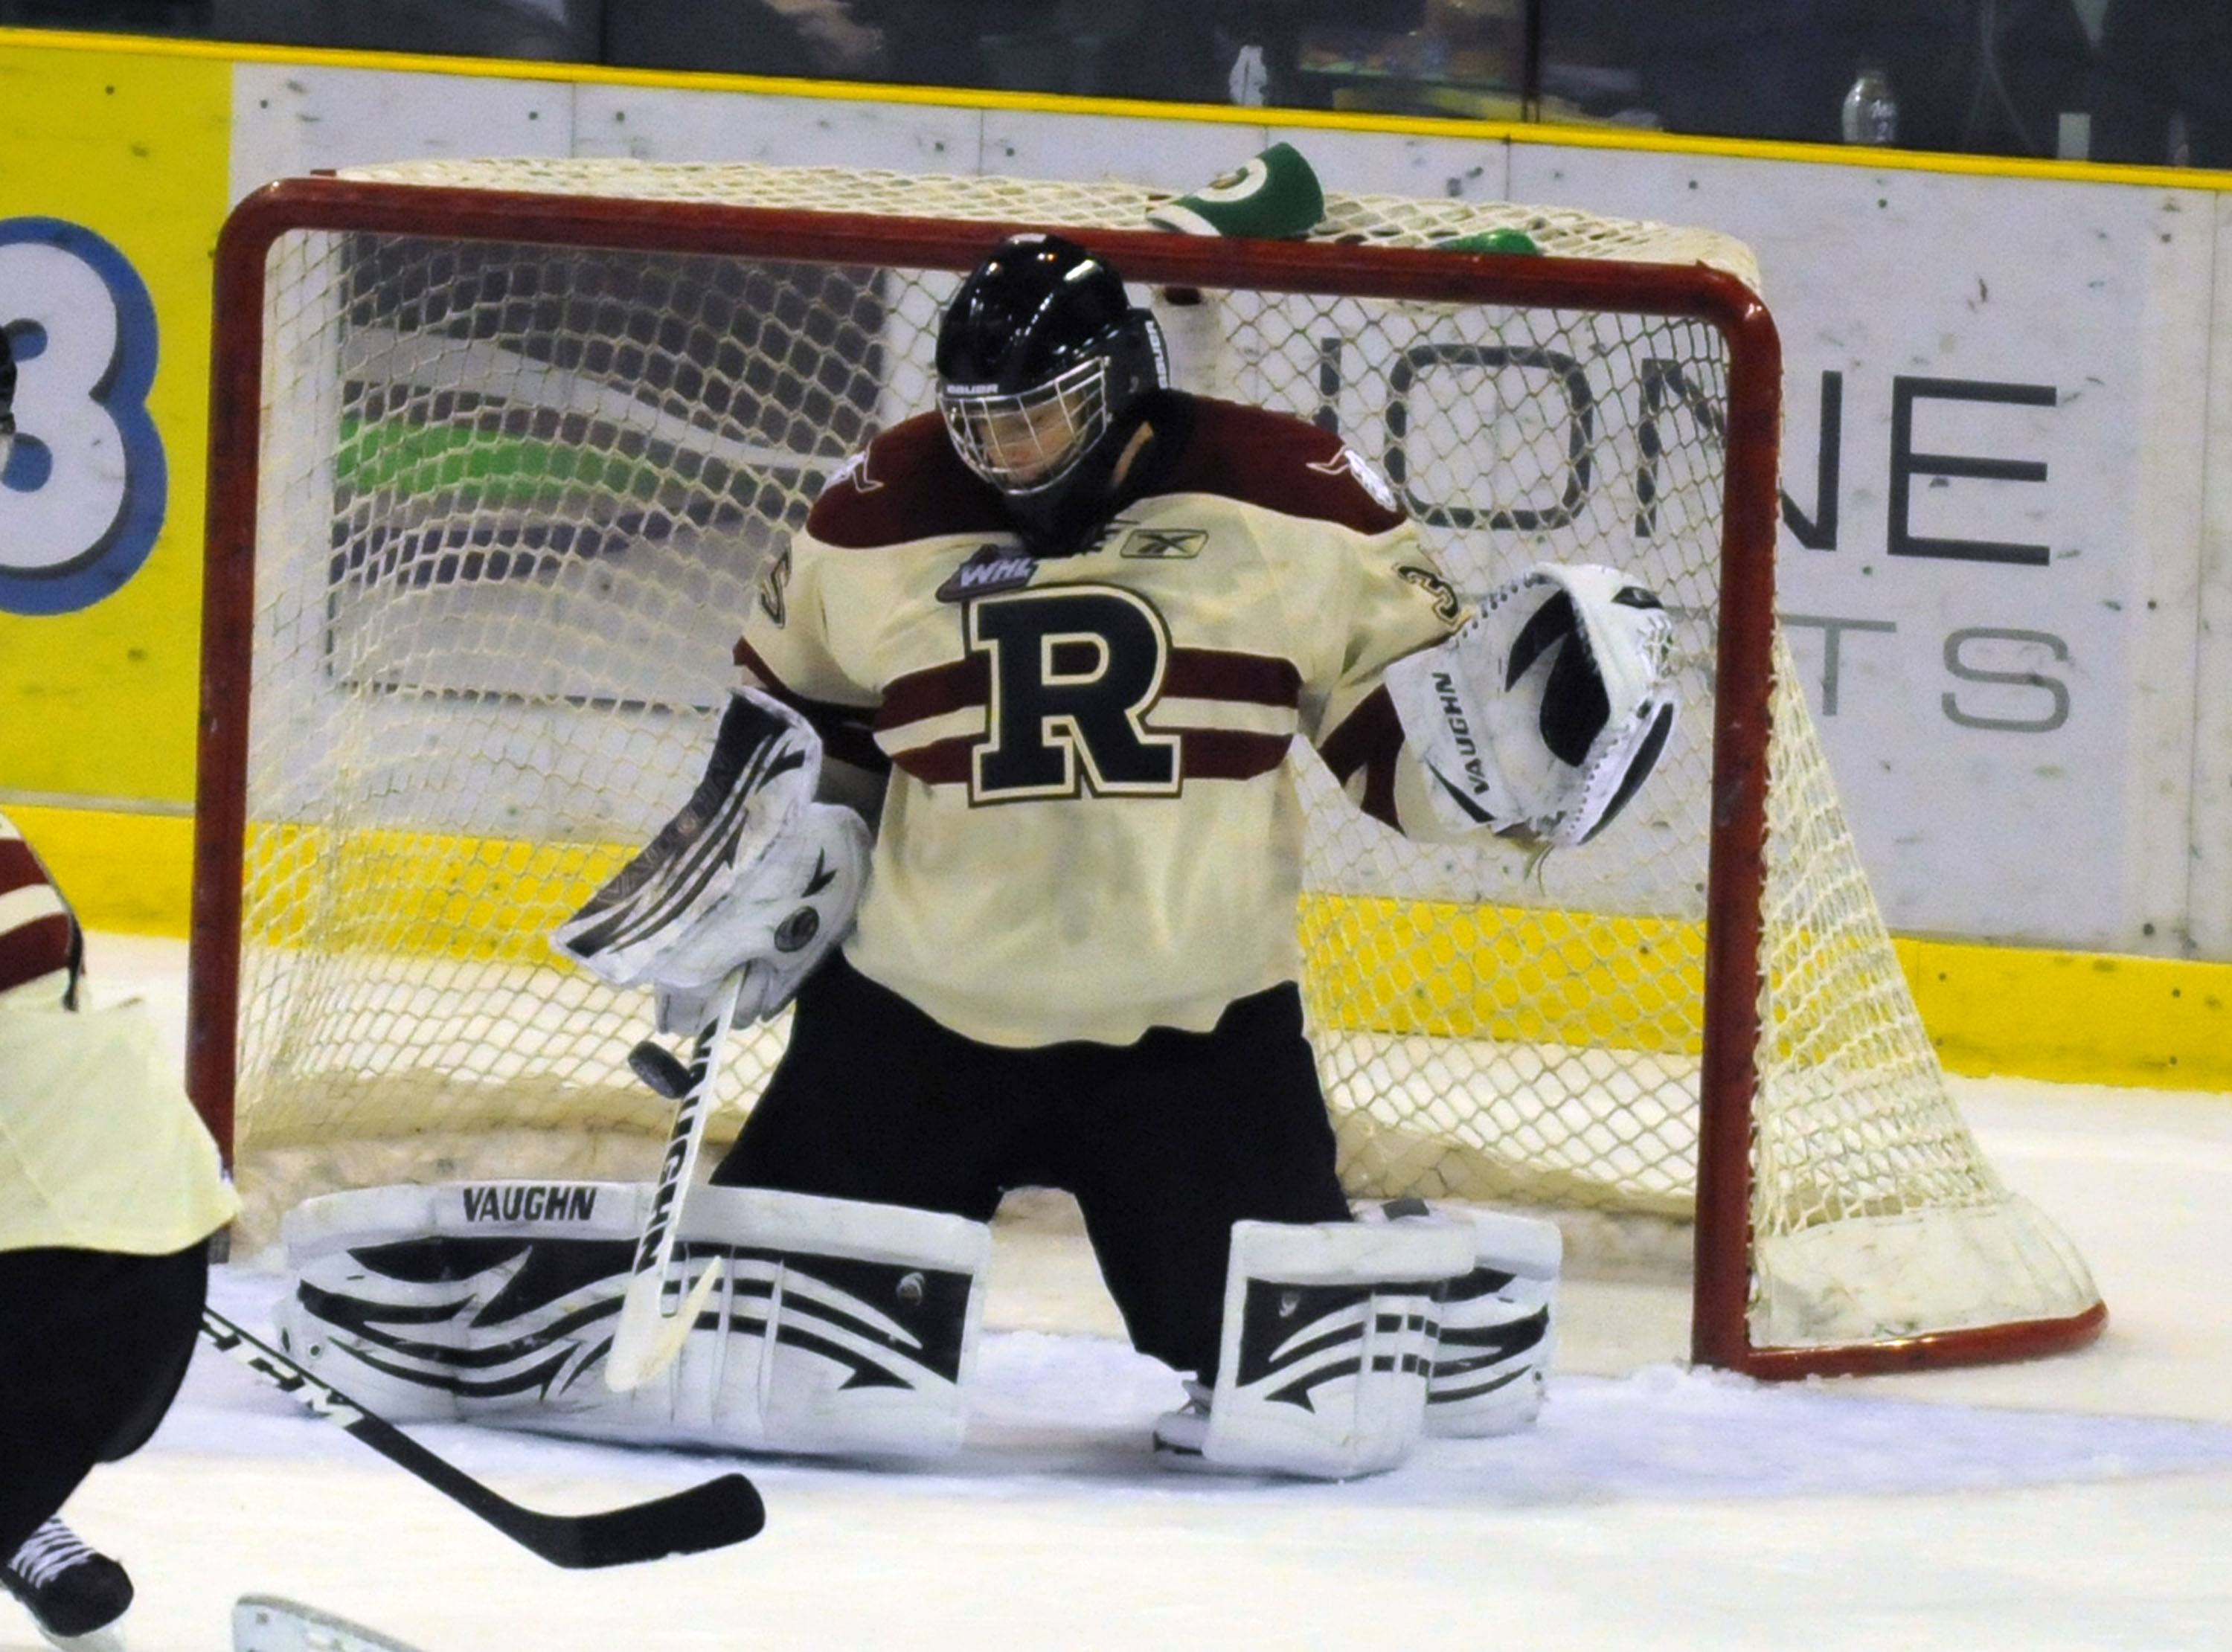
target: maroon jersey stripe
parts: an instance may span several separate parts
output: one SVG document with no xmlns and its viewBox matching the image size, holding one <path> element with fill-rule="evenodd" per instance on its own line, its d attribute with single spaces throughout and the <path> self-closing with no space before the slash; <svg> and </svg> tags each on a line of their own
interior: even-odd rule
<svg viewBox="0 0 2232 1652">
<path fill-rule="evenodd" d="M 0 993 L 68 969 L 72 953 L 72 922 L 66 914 L 52 914 L 0 933 Z"/>
<path fill-rule="evenodd" d="M 810 511 L 806 530 L 819 541 L 835 547 L 870 550 L 940 535 L 971 533 L 1006 538 L 1013 532 L 994 489 L 970 472 L 955 454 L 938 414 L 926 413 L 907 419 L 876 438 L 827 485 Z"/>
<path fill-rule="evenodd" d="M 1293 707 L 1299 703 L 1301 675 L 1295 664 L 1284 658 L 1234 651 L 1180 647 L 1172 649 L 1163 686 L 1164 696 L 1217 699 L 1280 707 Z"/>
<path fill-rule="evenodd" d="M 1360 806 L 1366 813 L 1391 826 L 1398 826 L 1394 794 L 1395 767 L 1405 737 L 1388 690 L 1382 685 L 1366 696 L 1320 745 L 1320 753 L 1335 779 L 1344 786 L 1361 770 L 1366 783 Z"/>
<path fill-rule="evenodd" d="M 1204 492 L 1294 516 L 1327 521 L 1369 535 L 1389 532 L 1405 521 L 1405 513 L 1379 496 L 1384 483 L 1366 485 L 1339 437 L 1288 415 L 1210 398 L 1190 398 L 1191 414 L 1179 421 L 1183 446 L 1142 497 Z M 909 418 L 875 438 L 823 491 L 810 512 L 806 531 L 827 546 L 870 550 L 944 535 L 982 534 L 996 542 L 1010 542 L 1015 532 L 995 491 L 970 473 L 954 453 L 938 415 L 929 412 Z"/>
<path fill-rule="evenodd" d="M 1366 488 L 1339 437 L 1284 414 L 1208 398 L 1193 398 L 1196 418 L 1184 451 L 1153 491 L 1161 494 L 1206 492 L 1289 515 L 1327 521 L 1369 535 L 1390 532 L 1403 522 L 1405 513 L 1373 495 L 1385 483 Z"/>
<path fill-rule="evenodd" d="M 1284 760 L 1291 738 L 1287 735 L 1223 730 L 1182 730 L 1182 773 L 1186 779 L 1244 780 L 1275 770 Z"/>
<path fill-rule="evenodd" d="M 938 741 L 893 756 L 891 761 L 905 772 L 927 785 L 965 784 L 970 776 L 970 753 L 981 742 L 976 736 L 963 736 Z"/>
<path fill-rule="evenodd" d="M 27 842 L 18 837 L 0 838 L 0 895 L 36 884 L 46 884 L 49 881 L 43 868 L 31 851 Z"/>
<path fill-rule="evenodd" d="M 1194 697 L 1291 709 L 1300 702 L 1300 670 L 1284 658 L 1226 651 L 1173 648 L 1162 686 L 1164 697 Z M 885 731 L 957 710 L 984 706 L 989 698 L 989 667 L 983 655 L 974 656 L 903 676 L 888 685 L 875 727 Z"/>
<path fill-rule="evenodd" d="M 1319 742 L 1320 753 L 1336 780 L 1345 783 L 1361 768 L 1379 759 L 1392 760 L 1404 742 L 1403 729 L 1387 690 L 1382 685 L 1360 701 L 1338 727 Z"/>
<path fill-rule="evenodd" d="M 0 991 L 7 991 L 70 968 L 73 950 L 73 921 L 65 910 L 42 915 L 0 930 Z M 28 844 L 19 838 L 0 839 L 0 895 L 28 888 L 51 886 L 44 870 Z"/>
<path fill-rule="evenodd" d="M 733 649 L 734 664 L 750 673 L 764 693 L 801 715 L 822 739 L 826 755 L 833 760 L 879 774 L 888 772 L 889 762 L 870 732 L 871 714 L 864 709 L 808 698 L 788 689 L 762 657 L 741 638 Z"/>
<path fill-rule="evenodd" d="M 1275 769 L 1285 758 L 1290 736 L 1225 730 L 1181 729 L 1161 731 L 1178 734 L 1181 739 L 1181 774 L 1183 780 L 1247 780 Z M 897 755 L 892 761 L 909 774 L 927 785 L 966 784 L 970 777 L 970 752 L 983 742 L 977 736 L 958 736 L 932 742 Z"/>
<path fill-rule="evenodd" d="M 907 674 L 893 680 L 887 687 L 875 720 L 878 729 L 888 729 L 964 709 L 984 706 L 989 701 L 989 665 L 983 655 L 972 655 L 953 662 Z"/>
</svg>

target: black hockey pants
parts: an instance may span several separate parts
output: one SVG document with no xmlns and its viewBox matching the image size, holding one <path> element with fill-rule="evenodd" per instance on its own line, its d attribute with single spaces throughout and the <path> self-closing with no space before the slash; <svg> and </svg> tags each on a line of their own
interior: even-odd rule
<svg viewBox="0 0 2232 1652">
<path fill-rule="evenodd" d="M 51 1247 L 0 1252 L 0 1563 L 57 1511 L 96 1464 L 128 1457 L 152 1436 L 180 1388 L 194 1348 L 209 1278 L 206 1240 L 170 1255 L 149 1256 Z"/>
<path fill-rule="evenodd" d="M 988 1221 L 1008 1189 L 1055 1187 L 1075 1195 L 1106 1282 L 1139 1350 L 1213 1381 L 1231 1225 L 1239 1219 L 1302 1223 L 1346 1219 L 1349 1209 L 1334 1172 L 1335 1143 L 1303 1027 L 1299 990 L 1289 983 L 1234 1001 L 1207 1033 L 1156 1027 L 1129 1046 L 1079 1041 L 1023 1049 L 990 1047 L 953 1033 L 834 954 L 804 986 L 789 1046 L 714 1182 L 921 1208 Z"/>
</svg>

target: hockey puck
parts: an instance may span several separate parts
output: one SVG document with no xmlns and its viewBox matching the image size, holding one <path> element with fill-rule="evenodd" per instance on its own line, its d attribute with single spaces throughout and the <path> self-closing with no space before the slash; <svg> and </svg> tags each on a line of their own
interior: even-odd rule
<svg viewBox="0 0 2232 1652">
<path fill-rule="evenodd" d="M 691 1080 L 688 1070 L 671 1052 L 652 1040 L 646 1040 L 633 1047 L 627 1058 L 628 1066 L 637 1077 L 656 1093 L 668 1100 L 679 1100 L 689 1092 Z"/>
</svg>

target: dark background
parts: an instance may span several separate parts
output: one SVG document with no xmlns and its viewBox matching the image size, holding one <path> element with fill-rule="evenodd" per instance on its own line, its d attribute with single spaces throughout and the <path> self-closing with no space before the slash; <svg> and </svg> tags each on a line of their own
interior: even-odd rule
<svg viewBox="0 0 2232 1652">
<path fill-rule="evenodd" d="M 1616 120 L 1671 133 L 1838 143 L 1846 94 L 1863 67 L 1879 68 L 1896 99 L 1900 146 L 1962 152 L 2232 167 L 2232 0 L 0 0 L 0 26 L 69 28 L 263 42 L 1187 101 L 1235 101 L 1235 63 L 1249 47 L 1261 55 L 1255 94 L 1274 106 L 1513 118 Z"/>
</svg>

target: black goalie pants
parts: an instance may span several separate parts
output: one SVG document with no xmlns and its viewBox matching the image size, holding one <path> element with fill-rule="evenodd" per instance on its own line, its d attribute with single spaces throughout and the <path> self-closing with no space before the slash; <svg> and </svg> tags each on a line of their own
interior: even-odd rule
<svg viewBox="0 0 2232 1652">
<path fill-rule="evenodd" d="M 1294 1223 L 1346 1220 L 1350 1212 L 1334 1171 L 1335 1143 L 1302 1023 L 1299 990 L 1289 983 L 1234 1001 L 1207 1033 L 1156 1028 L 1126 1046 L 1078 1041 L 1019 1050 L 988 1046 L 952 1032 L 833 955 L 801 991 L 791 1042 L 715 1182 L 939 1210 L 989 1221 L 1006 1190 L 1028 1187 L 1061 1188 L 1076 1195 L 1104 1278 L 1138 1348 L 1205 1381 L 1214 1379 L 1231 1224 L 1242 1218 Z"/>
<path fill-rule="evenodd" d="M 96 1465 L 127 1457 L 152 1436 L 179 1390 L 194 1348 L 208 1282 L 206 1241 L 170 1255 L 147 1256 L 85 1249 L 46 1247 L 0 1251 L 0 1564 L 61 1506 Z"/>
</svg>

